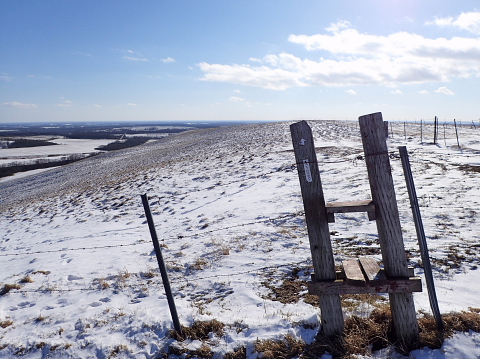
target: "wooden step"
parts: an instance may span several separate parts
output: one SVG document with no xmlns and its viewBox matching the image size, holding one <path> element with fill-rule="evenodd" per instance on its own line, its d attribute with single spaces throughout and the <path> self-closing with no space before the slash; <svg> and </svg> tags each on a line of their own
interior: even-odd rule
<svg viewBox="0 0 480 359">
<path fill-rule="evenodd" d="M 369 220 L 376 220 L 375 211 L 375 206 L 373 201 L 369 200 L 364 201 L 337 202 L 335 202 L 326 204 L 327 217 L 328 223 L 335 223 L 334 213 L 338 213 L 368 212 L 367 213 Z"/>
<path fill-rule="evenodd" d="M 414 277 L 413 268 L 409 268 L 410 278 L 387 278 L 384 272 L 374 258 L 368 257 L 361 257 L 358 259 L 351 259 L 343 261 L 343 270 L 337 274 L 337 280 L 325 281 L 316 281 L 312 275 L 312 282 L 308 282 L 308 288 L 309 294 L 349 294 L 372 293 L 390 293 L 413 292 L 422 292 L 422 286 L 420 277 Z"/>
</svg>

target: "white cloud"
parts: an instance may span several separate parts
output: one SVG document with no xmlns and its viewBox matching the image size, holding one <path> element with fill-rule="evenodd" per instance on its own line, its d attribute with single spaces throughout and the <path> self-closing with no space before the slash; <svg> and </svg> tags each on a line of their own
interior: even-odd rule
<svg viewBox="0 0 480 359">
<path fill-rule="evenodd" d="M 454 27 L 463 30 L 465 30 L 477 35 L 480 35 L 480 12 L 476 11 L 476 12 L 461 13 L 457 18 L 449 17 L 441 18 L 437 18 L 433 21 L 428 22 L 425 24 L 434 24 L 439 26 Z"/>
<path fill-rule="evenodd" d="M 161 59 L 162 62 L 167 63 L 173 63 L 177 61 L 171 57 L 168 57 L 164 59 Z"/>
<path fill-rule="evenodd" d="M 244 99 L 239 97 L 233 96 L 229 98 L 229 101 L 234 102 L 241 102 L 246 100 Z"/>
<path fill-rule="evenodd" d="M 59 104 L 57 104 L 57 106 L 62 107 L 71 107 L 73 106 L 73 102 L 62 97 L 61 100 L 62 98 L 63 103 Z"/>
<path fill-rule="evenodd" d="M 92 107 L 99 108 L 103 107 L 102 106 L 97 104 L 93 104 L 95 105 L 92 105 Z"/>
<path fill-rule="evenodd" d="M 450 39 L 442 38 L 429 39 L 413 33 L 399 32 L 384 36 L 364 34 L 352 28 L 348 21 L 341 21 L 327 28 L 327 33 L 309 36 L 305 35 L 289 35 L 289 41 L 302 46 L 309 51 L 321 51 L 322 57 L 318 60 L 302 59 L 292 54 L 286 53 L 266 55 L 263 59 L 250 58 L 254 65 L 244 64 L 232 64 L 226 65 L 202 62 L 198 65 L 204 73 L 203 81 L 225 82 L 277 90 L 284 90 L 290 87 L 317 86 L 385 85 L 390 86 L 401 84 L 413 84 L 435 82 L 447 82 L 456 77 L 480 76 L 480 39 L 456 37 Z"/>
<path fill-rule="evenodd" d="M 133 103 L 127 103 L 127 106 L 135 106 L 133 107 L 139 106 L 137 104 Z"/>
<path fill-rule="evenodd" d="M 428 92 L 430 91 L 425 90 L 419 91 L 419 93 L 423 95 L 430 93 Z"/>
<path fill-rule="evenodd" d="M 31 103 L 29 104 L 17 102 L 7 102 L 2 104 L 5 106 L 13 107 L 17 108 L 28 109 L 31 109 L 39 107 L 35 104 Z"/>
<path fill-rule="evenodd" d="M 248 65 L 232 65 L 210 64 L 204 62 L 199 64 L 201 70 L 205 72 L 205 76 L 202 80 L 208 81 L 225 82 L 277 90 L 283 90 L 290 87 L 294 87 L 307 86 L 307 84 L 301 81 L 297 73 L 284 70 L 271 68 L 267 66 L 251 67 Z"/>
<path fill-rule="evenodd" d="M 447 88 L 448 87 L 441 87 L 434 91 L 434 92 L 443 94 L 448 95 L 454 95 L 455 93 Z"/>
<path fill-rule="evenodd" d="M 241 91 L 239 90 L 234 90 L 233 92 L 237 93 L 241 93 Z"/>
<path fill-rule="evenodd" d="M 350 89 L 346 91 L 345 92 L 352 95 L 356 95 L 357 93 L 357 92 L 351 89 Z"/>
<path fill-rule="evenodd" d="M 130 56 L 123 56 L 123 59 L 133 61 L 147 61 L 149 60 L 145 58 L 141 58 Z"/>
<path fill-rule="evenodd" d="M 4 81 L 9 82 L 12 80 L 12 77 L 8 76 L 7 74 L 3 73 L 4 74 L 0 74 L 0 80 Z"/>
<path fill-rule="evenodd" d="M 402 92 L 401 91 L 397 89 L 397 90 L 392 91 L 389 93 L 394 94 L 402 94 Z"/>
</svg>

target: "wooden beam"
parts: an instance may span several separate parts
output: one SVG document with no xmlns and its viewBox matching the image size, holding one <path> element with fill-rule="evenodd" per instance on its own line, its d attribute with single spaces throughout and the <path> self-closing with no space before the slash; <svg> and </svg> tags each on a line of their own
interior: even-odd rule
<svg viewBox="0 0 480 359">
<path fill-rule="evenodd" d="M 304 206 L 306 223 L 315 275 L 317 280 L 335 280 L 336 276 L 335 266 L 329 231 L 325 203 L 312 132 L 310 127 L 304 120 L 290 126 L 291 134 Z M 343 315 L 339 294 L 326 294 L 319 297 L 322 328 L 323 333 L 328 336 L 341 335 L 344 326 Z"/>
<path fill-rule="evenodd" d="M 359 122 L 372 197 L 375 204 L 376 222 L 384 267 L 387 278 L 403 278 L 408 277 L 408 264 L 405 251 L 390 163 L 384 125 L 381 112 L 359 117 Z M 419 341 L 419 330 L 412 293 L 400 293 L 396 291 L 389 294 L 394 327 L 400 344 L 406 349 Z"/>
<path fill-rule="evenodd" d="M 422 292 L 422 285 L 421 278 L 417 277 L 412 278 L 387 280 L 383 285 L 369 286 L 371 285 L 363 286 L 354 286 L 347 284 L 347 282 L 342 280 L 319 282 L 308 282 L 307 285 L 309 294 L 318 295 L 320 296 L 330 294 L 348 294 L 389 293 L 401 293 Z"/>
</svg>

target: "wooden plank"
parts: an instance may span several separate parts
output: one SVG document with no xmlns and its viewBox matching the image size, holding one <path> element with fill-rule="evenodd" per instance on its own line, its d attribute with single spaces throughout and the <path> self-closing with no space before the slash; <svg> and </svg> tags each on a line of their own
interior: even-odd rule
<svg viewBox="0 0 480 359">
<path fill-rule="evenodd" d="M 364 201 L 360 201 L 338 202 L 326 203 L 327 213 L 341 213 L 362 212 L 375 211 L 375 206 L 372 200 L 366 200 Z"/>
<path fill-rule="evenodd" d="M 311 127 L 303 120 L 290 126 L 292 140 L 301 190 L 310 245 L 316 280 L 335 280 L 336 276 L 334 258 L 331 243 L 324 197 Z M 343 315 L 340 298 L 338 294 L 319 296 L 321 314 L 322 330 L 326 336 L 341 335 L 344 326 Z"/>
<path fill-rule="evenodd" d="M 384 271 L 380 267 L 375 259 L 370 257 L 360 257 L 359 259 L 360 265 L 367 281 L 368 285 L 373 286 L 377 286 L 386 284 L 386 277 Z"/>
<path fill-rule="evenodd" d="M 351 260 L 346 260 L 342 263 L 346 278 L 345 282 L 349 285 L 356 286 L 366 286 L 365 278 L 359 263 L 357 259 L 349 259 Z"/>
<path fill-rule="evenodd" d="M 307 285 L 309 294 L 318 295 L 320 296 L 328 294 L 357 294 L 380 293 L 403 293 L 422 292 L 422 285 L 421 278 L 417 277 L 403 279 L 387 280 L 383 285 L 373 286 L 363 286 L 361 287 L 348 285 L 345 281 L 339 280 L 335 281 L 317 282 L 308 282 Z"/>
<path fill-rule="evenodd" d="M 363 212 L 367 212 L 369 220 L 376 220 L 375 213 L 375 206 L 373 201 L 369 200 L 364 201 L 335 202 L 329 203 L 326 204 L 328 223 L 334 223 L 335 221 L 334 217 L 334 213 L 344 213 Z"/>
<path fill-rule="evenodd" d="M 405 251 L 390 163 L 384 125 L 381 112 L 359 117 L 359 122 L 372 197 L 375 204 L 376 222 L 384 267 L 387 278 L 403 278 L 408 277 L 408 264 Z M 419 330 L 412 293 L 401 293 L 389 292 L 393 322 L 395 331 L 402 347 L 410 347 L 419 341 Z"/>
</svg>

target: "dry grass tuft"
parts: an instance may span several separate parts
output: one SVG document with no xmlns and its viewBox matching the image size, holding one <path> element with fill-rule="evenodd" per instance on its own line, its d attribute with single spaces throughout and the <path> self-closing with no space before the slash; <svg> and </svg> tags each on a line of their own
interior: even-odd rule
<svg viewBox="0 0 480 359">
<path fill-rule="evenodd" d="M 11 320 L 3 320 L 5 321 L 0 321 L 0 327 L 4 329 L 8 327 L 9 326 L 13 325 L 13 321 Z"/>
<path fill-rule="evenodd" d="M 245 347 L 242 347 L 235 349 L 234 352 L 225 353 L 224 358 L 227 359 L 245 359 L 247 358 L 246 349 Z"/>
<path fill-rule="evenodd" d="M 40 270 L 32 272 L 32 274 L 39 274 L 48 275 L 52 272 L 49 271 Z"/>
<path fill-rule="evenodd" d="M 16 290 L 23 288 L 18 284 L 5 284 L 1 291 L 0 292 L 0 296 L 2 296 L 8 293 L 13 289 L 18 289 Z"/>
<path fill-rule="evenodd" d="M 26 276 L 20 280 L 20 283 L 32 283 L 34 282 L 32 278 L 30 276 Z"/>
<path fill-rule="evenodd" d="M 207 266 L 208 262 L 205 258 L 199 257 L 197 258 L 196 258 L 195 262 L 189 266 L 189 269 L 194 270 L 202 270 Z"/>
<path fill-rule="evenodd" d="M 306 289 L 306 281 L 290 280 L 286 280 L 279 286 L 273 286 L 270 282 L 266 281 L 260 283 L 269 289 L 274 293 L 267 295 L 267 298 L 271 300 L 278 301 L 284 304 L 296 303 L 299 301 L 300 297 L 299 293 L 305 289 Z"/>
<path fill-rule="evenodd" d="M 110 353 L 108 357 L 108 359 L 118 357 L 116 356 L 122 352 L 130 352 L 128 346 L 124 345 L 117 345 Z"/>
<path fill-rule="evenodd" d="M 196 340 L 205 340 L 209 339 L 209 334 L 213 332 L 216 336 L 223 336 L 224 332 L 223 330 L 225 326 L 224 324 L 215 319 L 209 321 L 200 321 L 196 322 L 190 327 L 186 327 L 182 325 L 182 333 L 179 333 L 173 330 L 169 332 L 171 336 L 178 341 L 183 341 L 187 339 Z"/>
<path fill-rule="evenodd" d="M 255 344 L 255 352 L 261 353 L 261 357 L 267 359 L 278 359 L 276 358 L 287 359 L 297 357 L 304 351 L 305 347 L 305 343 L 301 340 L 297 339 L 290 335 L 286 335 L 283 339 L 271 340 L 267 340 L 257 341 Z"/>
<path fill-rule="evenodd" d="M 174 347 L 170 347 L 169 353 L 173 354 L 180 357 L 189 359 L 192 358 L 205 359 L 209 359 L 213 358 L 214 354 L 209 346 L 204 343 L 203 343 L 199 349 L 194 350 L 190 350 L 173 346 Z"/>
</svg>

